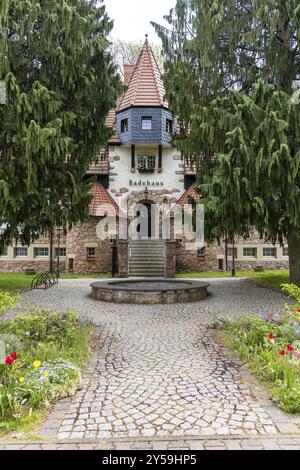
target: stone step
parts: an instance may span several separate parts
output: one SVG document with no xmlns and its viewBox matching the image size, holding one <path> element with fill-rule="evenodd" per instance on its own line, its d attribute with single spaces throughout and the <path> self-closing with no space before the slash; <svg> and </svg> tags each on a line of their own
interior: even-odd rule
<svg viewBox="0 0 300 470">
<path fill-rule="evenodd" d="M 164 268 L 134 268 L 129 270 L 131 276 L 134 273 L 141 273 L 139 274 L 148 273 L 164 273 Z"/>
<path fill-rule="evenodd" d="M 151 266 L 154 264 L 157 266 L 163 266 L 165 265 L 165 261 L 162 259 L 163 260 L 152 259 L 150 258 L 145 260 L 139 259 L 132 259 L 132 257 L 129 261 L 129 263 L 131 266 L 135 265 L 139 266 Z"/>
</svg>

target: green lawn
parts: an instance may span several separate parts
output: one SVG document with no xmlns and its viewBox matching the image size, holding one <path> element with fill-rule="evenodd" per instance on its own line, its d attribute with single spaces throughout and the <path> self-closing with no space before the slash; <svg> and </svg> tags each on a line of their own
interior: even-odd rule
<svg viewBox="0 0 300 470">
<path fill-rule="evenodd" d="M 27 275 L 24 273 L 0 273 L 0 290 L 7 291 L 9 292 L 29 289 L 31 286 L 32 279 L 36 276 L 31 275 Z M 107 274 L 80 275 L 76 275 L 62 274 L 60 278 L 68 278 L 72 279 L 81 278 L 100 278 L 111 277 L 111 275 Z"/>
<path fill-rule="evenodd" d="M 262 286 L 279 289 L 282 283 L 287 283 L 289 278 L 288 271 L 286 270 L 268 270 L 262 273 L 257 273 L 253 271 L 237 271 L 237 277 L 248 277 L 253 282 Z M 9 291 L 9 292 L 27 289 L 31 287 L 31 282 L 34 276 L 21 273 L 0 273 L 0 290 Z M 185 273 L 177 274 L 177 278 L 218 278 L 231 277 L 231 272 L 205 272 L 197 273 L 193 272 L 191 273 Z M 67 279 L 92 278 L 105 278 L 112 276 L 109 274 L 94 274 L 90 275 L 70 274 L 62 274 L 60 278 Z"/>
<path fill-rule="evenodd" d="M 289 274 L 287 270 L 267 270 L 262 273 L 257 273 L 253 271 L 237 271 L 237 277 L 246 277 L 253 282 L 264 287 L 274 288 L 280 290 L 281 284 L 289 282 Z M 217 272 L 213 273 L 209 272 L 205 272 L 201 273 L 183 273 L 176 276 L 179 278 L 218 278 L 231 277 L 231 272 Z"/>
</svg>

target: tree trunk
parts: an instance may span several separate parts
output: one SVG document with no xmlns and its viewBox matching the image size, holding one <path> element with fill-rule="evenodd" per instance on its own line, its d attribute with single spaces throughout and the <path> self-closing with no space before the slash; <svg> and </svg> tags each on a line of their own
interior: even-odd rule
<svg viewBox="0 0 300 470">
<path fill-rule="evenodd" d="M 300 287 L 300 231 L 291 231 L 288 237 L 289 252 L 289 256 L 290 282 Z"/>
</svg>

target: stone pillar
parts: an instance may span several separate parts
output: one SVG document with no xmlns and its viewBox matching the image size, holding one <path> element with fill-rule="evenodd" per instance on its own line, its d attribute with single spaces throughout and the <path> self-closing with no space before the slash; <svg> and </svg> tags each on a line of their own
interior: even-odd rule
<svg viewBox="0 0 300 470">
<path fill-rule="evenodd" d="M 128 255 L 128 246 L 129 242 L 126 240 L 118 240 L 117 242 L 118 256 L 118 276 L 121 278 L 128 278 L 129 273 L 128 270 L 128 262 L 129 264 Z"/>
<path fill-rule="evenodd" d="M 177 242 L 175 241 L 167 241 L 166 243 L 166 247 L 165 268 L 165 274 L 166 278 L 175 278 L 176 272 L 176 246 Z"/>
</svg>

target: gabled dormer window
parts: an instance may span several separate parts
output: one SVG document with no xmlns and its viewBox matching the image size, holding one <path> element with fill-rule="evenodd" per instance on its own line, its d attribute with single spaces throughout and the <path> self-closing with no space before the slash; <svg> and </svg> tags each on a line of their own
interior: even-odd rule
<svg viewBox="0 0 300 470">
<path fill-rule="evenodd" d="M 143 116 L 142 119 L 142 130 L 152 130 L 152 117 L 150 116 Z"/>
<path fill-rule="evenodd" d="M 125 133 L 128 132 L 128 120 L 127 118 L 122 120 L 121 121 L 121 133 Z"/>
<path fill-rule="evenodd" d="M 166 132 L 170 134 L 172 134 L 173 130 L 173 121 L 170 119 L 166 119 Z"/>
</svg>

